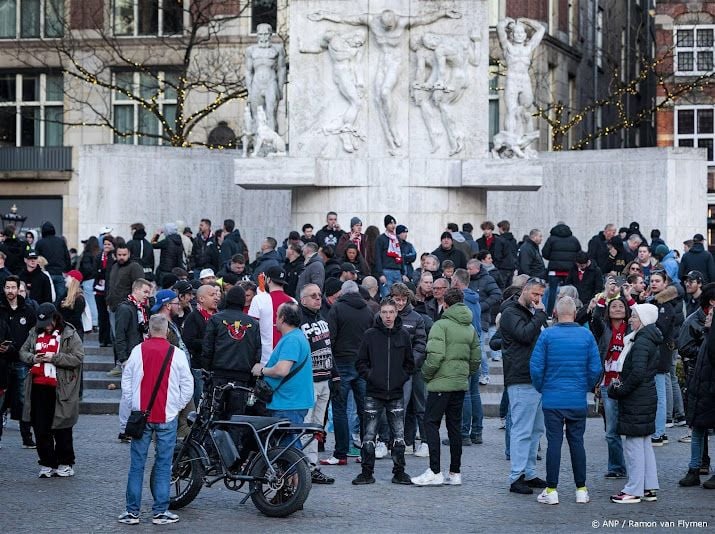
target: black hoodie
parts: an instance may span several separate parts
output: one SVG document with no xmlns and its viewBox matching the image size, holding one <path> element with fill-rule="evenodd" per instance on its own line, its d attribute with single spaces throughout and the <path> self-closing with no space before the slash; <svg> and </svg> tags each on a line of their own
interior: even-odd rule
<svg viewBox="0 0 715 534">
<path fill-rule="evenodd" d="M 8 339 L 12 341 L 10 349 L 1 356 L 9 361 L 19 361 L 19 351 L 27 338 L 30 331 L 36 324 L 36 315 L 33 309 L 28 305 L 23 297 L 19 295 L 17 297 L 17 307 L 12 309 L 5 296 L 0 294 L 0 322 L 5 324 L 9 327 L 8 332 L 9 336 L 1 341 Z"/>
<path fill-rule="evenodd" d="M 703 276 L 703 286 L 711 282 L 715 282 L 715 262 L 711 253 L 705 249 L 702 242 L 696 242 L 682 257 L 679 269 L 679 277 L 682 281 L 690 271 L 695 270 L 700 272 Z"/>
<path fill-rule="evenodd" d="M 45 270 L 52 275 L 61 275 L 71 269 L 71 263 L 68 249 L 64 239 L 56 236 L 55 228 L 51 222 L 44 222 L 41 228 L 42 237 L 37 243 L 35 247 L 35 251 L 39 256 L 43 256 L 48 262 Z"/>
<path fill-rule="evenodd" d="M 402 399 L 403 393 L 403 385 L 410 377 L 415 367 L 409 333 L 402 326 L 401 318 L 397 315 L 393 328 L 389 329 L 383 324 L 382 319 L 378 316 L 375 322 L 375 327 L 368 329 L 363 336 L 355 366 L 360 376 L 367 381 L 366 396 L 388 400 Z"/>
<path fill-rule="evenodd" d="M 549 261 L 548 266 L 549 271 L 563 272 L 568 273 L 574 264 L 574 260 L 577 253 L 581 251 L 581 245 L 577 238 L 573 236 L 571 229 L 566 224 L 558 224 L 551 229 L 550 234 L 542 250 L 542 256 Z"/>
<path fill-rule="evenodd" d="M 373 315 L 360 293 L 356 292 L 341 295 L 331 308 L 328 317 L 328 321 L 333 349 L 333 355 L 337 362 L 344 362 L 351 363 L 356 359 L 359 347 L 364 334 L 372 325 Z"/>
<path fill-rule="evenodd" d="M 138 229 L 133 235 L 131 240 L 126 243 L 130 252 L 130 259 L 139 263 L 143 268 L 145 273 L 149 273 L 153 272 L 155 262 L 153 248 L 151 244 L 146 238 L 146 233 L 144 229 Z"/>
</svg>

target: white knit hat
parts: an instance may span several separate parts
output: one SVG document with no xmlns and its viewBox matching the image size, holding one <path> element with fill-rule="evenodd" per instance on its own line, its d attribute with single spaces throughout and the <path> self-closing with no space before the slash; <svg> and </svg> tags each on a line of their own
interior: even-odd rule
<svg viewBox="0 0 715 534">
<path fill-rule="evenodd" d="M 632 307 L 632 311 L 634 311 L 638 316 L 642 325 L 645 326 L 656 323 L 658 319 L 659 313 L 658 309 L 655 305 L 651 304 L 637 304 Z"/>
</svg>

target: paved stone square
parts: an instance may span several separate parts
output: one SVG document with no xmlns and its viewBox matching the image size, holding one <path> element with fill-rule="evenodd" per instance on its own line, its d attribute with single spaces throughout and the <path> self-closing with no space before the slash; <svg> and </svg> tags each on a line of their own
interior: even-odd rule
<svg viewBox="0 0 715 534">
<path fill-rule="evenodd" d="M 125 486 L 129 460 L 129 446 L 117 442 L 117 416 L 83 415 L 75 428 L 76 476 L 70 479 L 37 479 L 36 451 L 22 449 L 16 423 L 10 423 L 3 437 L 0 456 L 0 532 L 6 534 L 24 532 L 51 532 L 74 533 L 139 531 L 230 532 L 360 532 L 377 531 L 393 533 L 441 532 L 593 532 L 592 523 L 598 522 L 598 530 L 641 530 L 629 525 L 628 521 L 654 522 L 659 531 L 680 532 L 687 530 L 677 520 L 708 522 L 707 528 L 690 528 L 695 532 L 712 532 L 715 525 L 715 492 L 699 488 L 680 488 L 676 483 L 686 470 L 689 446 L 676 441 L 686 432 L 685 428 L 669 429 L 670 445 L 656 449 L 661 488 L 658 502 L 633 505 L 612 505 L 607 497 L 622 488 L 623 481 L 604 480 L 606 447 L 601 420 L 589 418 L 586 437 L 591 504 L 575 505 L 568 449 L 564 444 L 560 485 L 560 506 L 548 506 L 537 503 L 535 496 L 509 494 L 507 480 L 509 465 L 503 454 L 504 431 L 498 429 L 498 419 L 485 419 L 484 445 L 465 447 L 463 457 L 463 486 L 426 488 L 391 485 L 391 463 L 388 458 L 377 461 L 374 486 L 353 487 L 350 481 L 360 471 L 353 459 L 347 467 L 323 467 L 324 471 L 337 478 L 333 486 L 314 486 L 303 510 L 286 519 L 273 519 L 262 516 L 251 503 L 239 505 L 241 497 L 218 484 L 211 488 L 204 488 L 192 504 L 180 511 L 180 523 L 159 528 L 150 524 L 150 493 L 145 483 L 143 523 L 137 527 L 119 525 L 115 517 L 123 511 Z M 428 459 L 407 456 L 408 473 L 415 476 L 428 467 Z M 660 521 L 675 521 L 673 528 L 660 528 Z M 448 449 L 443 447 L 442 463 L 446 466 Z M 545 466 L 539 461 L 539 473 L 543 478 Z M 612 521 L 613 528 L 603 528 L 604 521 Z"/>
</svg>

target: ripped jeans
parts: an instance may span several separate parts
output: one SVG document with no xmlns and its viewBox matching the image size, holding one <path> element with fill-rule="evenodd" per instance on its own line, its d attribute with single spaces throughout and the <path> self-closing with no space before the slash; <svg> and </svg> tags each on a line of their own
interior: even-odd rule
<svg viewBox="0 0 715 534">
<path fill-rule="evenodd" d="M 378 426 L 382 413 L 386 412 L 389 429 L 393 439 L 392 448 L 393 474 L 404 472 L 405 468 L 404 411 L 404 403 L 402 398 L 387 400 L 366 396 L 364 404 L 364 420 L 365 434 L 363 440 L 361 452 L 362 460 L 362 469 L 364 473 L 372 474 L 374 470 L 375 458 L 375 442 Z"/>
</svg>

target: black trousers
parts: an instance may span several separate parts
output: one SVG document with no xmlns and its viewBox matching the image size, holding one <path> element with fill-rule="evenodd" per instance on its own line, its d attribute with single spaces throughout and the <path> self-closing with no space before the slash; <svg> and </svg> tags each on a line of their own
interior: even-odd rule
<svg viewBox="0 0 715 534">
<path fill-rule="evenodd" d="M 108 311 L 106 301 L 104 295 L 95 295 L 96 306 L 98 313 L 98 336 L 100 345 L 111 345 L 113 341 L 112 338 Z"/>
<path fill-rule="evenodd" d="M 459 474 L 461 466 L 462 444 L 461 428 L 463 404 L 465 391 L 455 391 L 453 392 L 428 392 L 424 422 L 430 457 L 430 469 L 435 473 L 439 473 L 441 469 L 440 464 L 440 440 L 439 431 L 442 419 L 446 417 L 446 426 L 450 444 L 450 465 L 449 472 Z"/>
<path fill-rule="evenodd" d="M 56 398 L 56 387 L 33 384 L 31 396 L 31 415 L 32 425 L 34 429 L 39 459 L 38 463 L 44 467 L 56 468 L 60 465 L 74 465 L 75 461 L 73 442 L 72 428 L 52 429 L 52 425 L 54 417 Z"/>
</svg>

